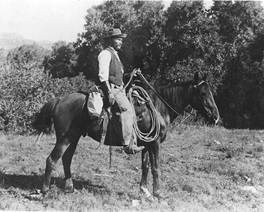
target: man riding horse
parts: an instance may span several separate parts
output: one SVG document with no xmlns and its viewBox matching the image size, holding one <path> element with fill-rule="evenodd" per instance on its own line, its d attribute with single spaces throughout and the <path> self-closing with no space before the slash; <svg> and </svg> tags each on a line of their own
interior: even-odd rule
<svg viewBox="0 0 264 212">
<path fill-rule="evenodd" d="M 121 121 L 122 135 L 123 140 L 124 150 L 127 154 L 133 154 L 141 151 L 145 147 L 137 147 L 137 139 L 133 127 L 133 123 L 135 118 L 135 114 L 127 97 L 126 92 L 124 86 L 123 77 L 124 71 L 123 66 L 118 55 L 118 51 L 121 49 L 123 40 L 126 36 L 126 34 L 122 34 L 121 30 L 117 28 L 111 28 L 107 33 L 107 34 L 103 39 L 107 46 L 104 50 L 102 50 L 98 56 L 99 68 L 99 75 L 100 87 L 102 88 L 104 95 L 107 99 L 107 103 L 110 108 L 113 104 L 117 104 L 121 112 L 120 117 Z"/>
<path fill-rule="evenodd" d="M 133 130 L 133 124 L 135 117 L 134 112 L 125 92 L 123 80 L 123 66 L 119 59 L 117 52 L 122 47 L 122 40 L 126 35 L 121 33 L 121 29 L 110 29 L 108 34 L 104 39 L 108 41 L 109 45 L 98 55 L 99 67 L 99 78 L 106 97 L 108 106 L 113 109 L 113 116 L 111 120 L 119 122 L 118 116 L 119 112 L 122 126 L 122 140 L 126 153 L 135 153 L 142 150 L 141 158 L 142 164 L 142 175 L 140 185 L 140 190 L 148 196 L 150 196 L 148 189 L 148 175 L 150 167 L 153 178 L 153 195 L 157 197 L 162 197 L 162 193 L 160 189 L 160 144 L 166 139 L 167 127 L 176 117 L 180 113 L 189 105 L 196 109 L 210 122 L 216 124 L 219 119 L 219 113 L 216 105 L 209 85 L 206 81 L 206 77 L 201 80 L 197 72 L 194 76 L 194 80 L 179 84 L 173 84 L 163 87 L 157 88 L 158 92 L 150 91 L 150 97 L 146 98 L 153 100 L 153 106 L 148 100 L 139 105 L 140 110 L 134 109 L 138 115 L 137 126 Z M 57 163 L 61 158 L 64 169 L 65 181 L 65 191 L 70 193 L 74 191 L 71 169 L 72 159 L 81 136 L 89 135 L 92 139 L 94 135 L 98 139 L 94 139 L 101 143 L 102 139 L 99 139 L 100 129 L 86 126 L 93 126 L 92 116 L 88 115 L 85 107 L 87 99 L 87 94 L 80 92 L 75 92 L 60 98 L 53 99 L 43 105 L 32 125 L 36 129 L 39 134 L 44 133 L 54 125 L 56 137 L 56 144 L 52 151 L 46 160 L 46 166 L 42 189 L 42 193 L 46 194 L 50 188 L 52 171 L 55 169 Z M 118 123 L 118 128 L 108 131 L 114 137 L 112 142 L 103 144 L 120 144 L 120 139 L 115 130 L 121 128 Z M 155 111 L 157 121 L 154 126 L 153 115 L 150 111 Z M 154 137 L 150 140 L 144 139 L 146 134 Z M 140 86 L 133 86 L 133 91 Z M 152 134 L 153 125 L 156 130 Z M 128 96 L 133 97 L 129 91 Z M 137 108 L 138 104 L 132 104 Z M 112 127 L 111 122 L 108 126 Z M 135 133 L 138 137 L 138 141 L 135 135 Z M 114 113 L 117 108 L 118 112 Z"/>
</svg>

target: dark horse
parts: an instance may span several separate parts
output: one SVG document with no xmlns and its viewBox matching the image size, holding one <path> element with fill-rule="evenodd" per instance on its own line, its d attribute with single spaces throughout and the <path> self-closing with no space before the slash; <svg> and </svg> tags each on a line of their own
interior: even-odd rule
<svg viewBox="0 0 264 212">
<path fill-rule="evenodd" d="M 215 102 L 209 85 L 206 81 L 206 74 L 201 80 L 198 73 L 197 71 L 194 76 L 194 80 L 185 82 L 174 82 L 166 86 L 156 87 L 156 92 L 152 92 L 152 99 L 155 105 L 156 109 L 160 112 L 162 116 L 165 120 L 167 125 L 171 123 L 178 115 L 183 113 L 187 106 L 191 105 L 190 106 L 195 109 L 206 119 L 207 123 L 212 124 L 217 124 L 219 120 L 219 112 Z M 165 105 L 162 100 L 163 99 L 165 100 Z"/>
<path fill-rule="evenodd" d="M 86 135 L 91 136 L 94 132 L 87 130 L 87 126 L 91 120 L 88 114 L 83 112 L 87 109 L 83 106 L 87 96 L 82 93 L 73 93 L 60 99 L 53 100 L 45 104 L 40 111 L 33 123 L 34 128 L 41 132 L 50 127 L 54 123 L 56 138 L 56 144 L 46 161 L 46 167 L 42 191 L 45 195 L 49 188 L 51 179 L 51 174 L 58 160 L 62 158 L 65 176 L 65 191 L 73 191 L 73 185 L 70 166 L 71 166 L 72 158 L 79 140 L 82 135 Z M 166 87 L 156 88 L 159 93 L 171 107 L 178 112 L 181 113 L 188 104 L 196 109 L 210 122 L 217 122 L 219 118 L 218 110 L 215 103 L 209 86 L 204 79 L 200 80 L 197 73 L 195 74 L 194 81 L 172 85 Z M 147 189 L 147 177 L 150 165 L 153 178 L 153 196 L 160 197 L 159 168 L 159 154 L 160 144 L 165 140 L 166 134 L 166 127 L 177 115 L 160 100 L 155 93 L 151 93 L 151 97 L 157 111 L 158 122 L 160 126 L 160 130 L 158 136 L 154 141 L 146 142 L 138 139 L 138 145 L 146 146 L 142 152 L 142 176 L 140 186 L 140 190 L 148 196 L 151 194 Z M 145 132 L 150 128 L 151 120 L 149 110 L 146 110 L 146 105 L 143 105 L 143 110 L 139 110 L 135 106 L 138 119 L 138 125 L 139 129 Z"/>
</svg>

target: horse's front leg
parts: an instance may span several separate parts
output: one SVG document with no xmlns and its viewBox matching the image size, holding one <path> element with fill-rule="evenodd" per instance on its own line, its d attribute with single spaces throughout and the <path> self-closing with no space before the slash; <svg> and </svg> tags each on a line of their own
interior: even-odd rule
<svg viewBox="0 0 264 212">
<path fill-rule="evenodd" d="M 68 146 L 69 145 L 62 142 L 57 141 L 57 142 L 54 148 L 51 153 L 48 157 L 46 161 L 46 166 L 44 178 L 42 190 L 43 195 L 44 194 L 49 190 L 51 178 L 51 174 L 53 170 L 54 170 L 59 159 L 61 158 Z"/>
<path fill-rule="evenodd" d="M 159 198 L 160 196 L 161 198 L 160 188 L 160 184 L 159 179 L 160 175 L 159 164 L 159 153 L 160 145 L 159 141 L 156 141 L 151 144 L 153 145 L 150 145 L 149 152 L 150 161 L 151 165 L 151 169 L 153 177 L 153 195 Z"/>
<path fill-rule="evenodd" d="M 142 176 L 140 184 L 140 191 L 146 194 L 148 198 L 150 195 L 151 197 L 151 195 L 147 188 L 147 177 L 149 169 L 149 154 L 147 150 L 147 147 L 142 150 Z"/>
</svg>

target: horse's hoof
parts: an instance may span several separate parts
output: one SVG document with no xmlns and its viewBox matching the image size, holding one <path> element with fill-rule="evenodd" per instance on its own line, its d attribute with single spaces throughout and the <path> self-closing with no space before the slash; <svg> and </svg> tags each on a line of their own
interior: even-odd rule
<svg viewBox="0 0 264 212">
<path fill-rule="evenodd" d="M 140 192 L 146 195 L 146 197 L 150 197 L 151 195 L 151 194 L 146 187 L 141 186 L 140 188 Z"/>
<path fill-rule="evenodd" d="M 42 194 L 40 190 L 36 190 L 36 192 L 32 193 L 31 193 L 28 195 L 26 195 L 26 198 L 30 200 L 42 200 L 45 195 L 43 193 Z"/>
<path fill-rule="evenodd" d="M 64 192 L 67 193 L 73 193 L 74 192 L 74 188 L 64 188 Z"/>
<path fill-rule="evenodd" d="M 74 191 L 73 183 L 71 178 L 70 178 L 66 180 L 65 181 L 64 192 L 69 193 L 73 193 Z"/>
<path fill-rule="evenodd" d="M 147 195 L 146 200 L 150 202 L 154 202 L 154 200 L 155 200 L 153 196 L 148 196 Z"/>
<path fill-rule="evenodd" d="M 49 190 L 49 188 L 44 186 L 43 187 L 41 191 L 42 194 L 45 195 L 46 195 Z"/>
</svg>

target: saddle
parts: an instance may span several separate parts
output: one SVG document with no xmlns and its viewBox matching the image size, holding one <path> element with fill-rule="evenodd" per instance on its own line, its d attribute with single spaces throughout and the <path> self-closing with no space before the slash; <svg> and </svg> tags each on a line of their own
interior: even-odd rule
<svg viewBox="0 0 264 212">
<path fill-rule="evenodd" d="M 110 108 L 106 107 L 106 99 L 104 95 L 102 90 L 97 86 L 93 86 L 86 92 L 80 91 L 78 92 L 87 95 L 84 102 L 82 108 L 83 113 L 82 114 L 83 123 L 82 130 L 82 134 L 84 137 L 88 135 L 88 136 L 101 143 L 101 144 L 117 146 L 122 146 L 122 137 L 120 117 L 121 112 L 118 107 L 116 103 Z M 102 106 L 99 100 L 95 100 L 95 102 L 89 102 L 89 97 L 93 96 L 99 96 L 96 94 L 100 94 L 102 101 Z M 99 101 L 99 107 L 103 107 L 100 109 L 96 108 L 98 105 Z M 100 111 L 100 114 L 97 112 Z"/>
<path fill-rule="evenodd" d="M 121 123 L 120 118 L 120 114 L 121 114 L 118 108 L 117 104 L 114 104 L 111 109 L 103 107 L 102 111 L 99 117 L 88 117 L 90 123 L 87 127 L 86 134 L 102 144 L 112 146 L 123 146 L 122 141 Z"/>
<path fill-rule="evenodd" d="M 112 146 L 123 146 L 122 137 L 122 128 L 120 117 L 121 111 L 117 103 L 116 103 L 110 108 L 105 107 L 106 103 L 105 97 L 103 96 L 103 92 L 99 90 L 102 95 L 104 105 L 100 114 L 99 117 L 92 115 L 88 110 L 88 99 L 91 92 L 98 91 L 93 88 L 86 96 L 85 102 L 83 106 L 83 111 L 87 111 L 86 120 L 85 122 L 87 123 L 84 130 L 83 136 L 87 135 L 102 144 Z M 144 99 L 140 95 L 136 95 L 133 102 L 136 115 L 139 121 L 142 114 L 147 108 L 144 104 Z"/>
</svg>

